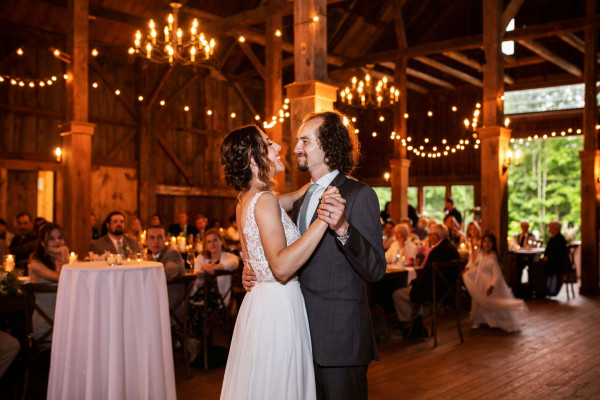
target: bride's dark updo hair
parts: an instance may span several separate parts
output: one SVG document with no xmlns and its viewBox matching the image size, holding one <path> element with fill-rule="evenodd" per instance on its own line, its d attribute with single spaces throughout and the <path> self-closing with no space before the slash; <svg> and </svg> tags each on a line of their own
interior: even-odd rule
<svg viewBox="0 0 600 400">
<path fill-rule="evenodd" d="M 252 178 L 251 164 L 250 163 L 253 158 L 258 168 L 258 179 L 265 184 L 262 189 L 269 189 L 271 186 L 271 181 L 269 176 L 269 172 L 272 167 L 270 160 L 268 158 L 268 147 L 264 140 L 258 127 L 254 125 L 248 125 L 236 129 L 230 132 L 223 140 L 220 147 L 221 164 L 224 166 L 225 177 L 226 183 L 238 191 L 244 191 L 249 189 Z"/>
</svg>

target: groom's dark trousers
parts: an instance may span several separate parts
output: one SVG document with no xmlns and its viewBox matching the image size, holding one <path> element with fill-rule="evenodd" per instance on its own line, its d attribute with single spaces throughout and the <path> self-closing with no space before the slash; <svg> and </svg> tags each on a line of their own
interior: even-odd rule
<svg viewBox="0 0 600 400">
<path fill-rule="evenodd" d="M 346 201 L 345 218 L 349 223 L 349 237 L 343 245 L 332 230 L 327 231 L 313 254 L 298 274 L 305 301 L 311 334 L 318 398 L 332 400 L 367 399 L 367 384 L 366 375 L 368 364 L 373 360 L 379 360 L 369 309 L 366 283 L 380 280 L 384 276 L 386 267 L 382 238 L 378 200 L 372 188 L 340 173 L 331 184 L 338 187 L 341 195 Z M 292 217 L 296 221 L 303 198 L 293 204 Z M 313 222 L 317 217 L 316 211 L 312 217 Z"/>
</svg>

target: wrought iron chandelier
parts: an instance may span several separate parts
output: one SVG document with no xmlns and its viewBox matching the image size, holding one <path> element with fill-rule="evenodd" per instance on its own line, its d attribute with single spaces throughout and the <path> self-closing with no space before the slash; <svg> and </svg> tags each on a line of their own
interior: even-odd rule
<svg viewBox="0 0 600 400">
<path fill-rule="evenodd" d="M 356 76 L 353 77 L 351 86 L 348 86 L 340 92 L 341 101 L 353 107 L 370 108 L 381 108 L 390 106 L 398 101 L 400 93 L 393 85 L 388 88 L 388 78 L 385 76 L 376 83 L 373 80 L 373 64 L 368 64 L 364 80 L 358 80 Z"/>
<path fill-rule="evenodd" d="M 158 30 L 154 20 L 150 20 L 148 26 L 149 27 L 147 35 L 143 36 L 140 30 L 136 31 L 134 42 L 134 47 L 129 47 L 129 54 L 133 55 L 137 54 L 151 61 L 158 63 L 179 63 L 185 65 L 198 64 L 206 62 L 213 55 L 215 44 L 215 39 L 206 37 L 204 33 L 199 31 L 198 19 L 194 19 L 190 29 L 188 38 L 184 38 L 184 31 L 179 27 L 178 14 L 182 4 L 175 2 L 171 2 L 172 13 L 168 15 L 167 23 L 162 31 Z"/>
</svg>

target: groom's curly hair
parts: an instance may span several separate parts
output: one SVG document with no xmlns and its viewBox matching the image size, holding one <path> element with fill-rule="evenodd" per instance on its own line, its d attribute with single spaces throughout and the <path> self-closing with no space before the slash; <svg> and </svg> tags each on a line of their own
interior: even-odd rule
<svg viewBox="0 0 600 400">
<path fill-rule="evenodd" d="M 343 114 L 336 110 L 317 113 L 311 113 L 304 118 L 303 124 L 315 118 L 321 118 L 322 122 L 316 133 L 317 138 L 324 153 L 325 157 L 325 162 L 331 171 L 336 169 L 344 174 L 350 174 L 357 165 L 360 158 L 360 143 L 356 131 L 350 121 Z"/>
<path fill-rule="evenodd" d="M 224 167 L 225 179 L 228 185 L 232 186 L 236 191 L 245 191 L 249 189 L 252 178 L 251 163 L 251 159 L 254 159 L 258 167 L 258 179 L 265 184 L 263 189 L 268 190 L 272 187 L 271 180 L 269 174 L 272 164 L 268 158 L 268 148 L 263 138 L 259 129 L 256 125 L 248 125 L 233 130 L 223 139 L 220 148 L 221 163 Z"/>
</svg>

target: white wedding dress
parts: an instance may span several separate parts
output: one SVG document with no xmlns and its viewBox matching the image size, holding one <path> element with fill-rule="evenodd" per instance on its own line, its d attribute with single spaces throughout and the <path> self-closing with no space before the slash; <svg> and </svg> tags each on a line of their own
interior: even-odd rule
<svg viewBox="0 0 600 400">
<path fill-rule="evenodd" d="M 527 316 L 528 310 L 523 300 L 515 298 L 504 279 L 495 254 L 485 255 L 482 250 L 466 265 L 466 271 L 463 276 L 463 281 L 472 299 L 471 312 L 470 316 L 475 325 L 486 324 L 491 327 L 496 327 L 510 332 L 520 330 Z M 495 286 L 492 292 L 488 297 L 486 292 L 490 285 Z"/>
<path fill-rule="evenodd" d="M 245 296 L 238 315 L 228 359 L 220 399 L 235 400 L 245 399 L 266 400 L 316 399 L 316 392 L 310 335 L 304 301 L 297 276 L 285 283 L 276 280 L 267 262 L 254 215 L 254 207 L 259 196 L 265 192 L 258 192 L 249 204 L 243 231 L 246 247 L 246 263 L 254 270 L 256 277 L 256 285 Z M 282 208 L 282 221 L 288 247 L 300 237 L 300 232 Z"/>
</svg>

